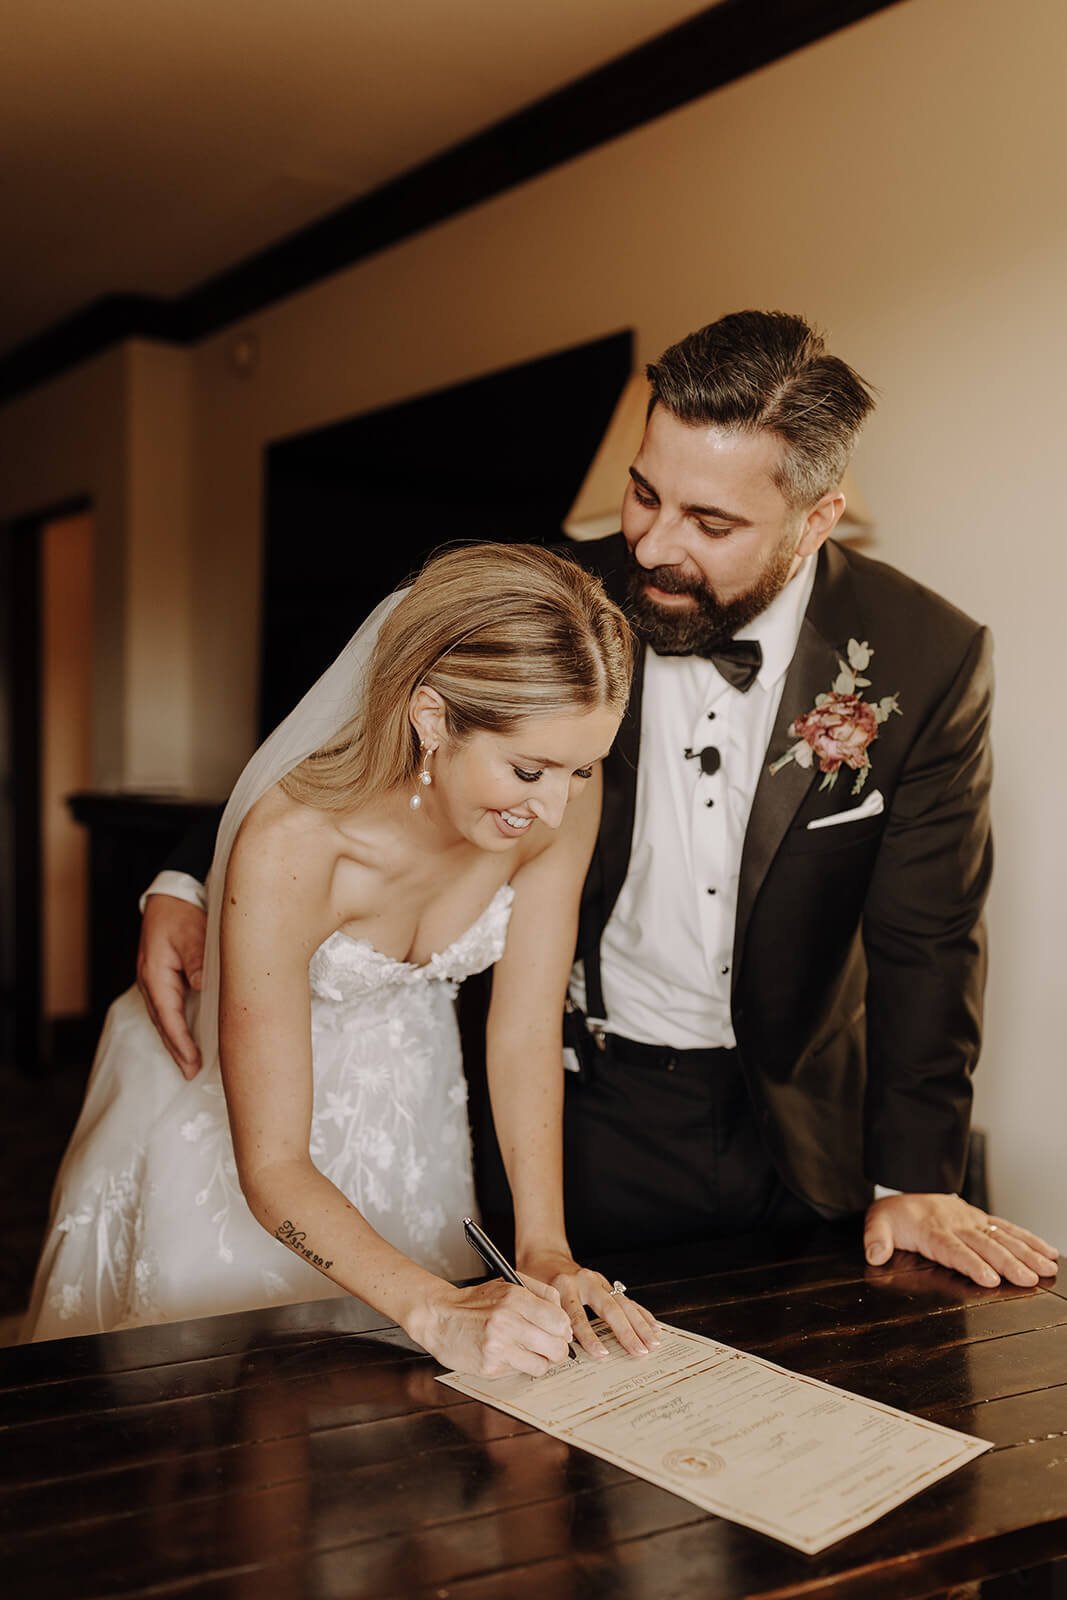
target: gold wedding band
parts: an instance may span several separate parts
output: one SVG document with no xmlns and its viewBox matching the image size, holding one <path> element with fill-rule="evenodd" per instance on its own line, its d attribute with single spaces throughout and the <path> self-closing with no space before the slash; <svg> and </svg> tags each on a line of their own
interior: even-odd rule
<svg viewBox="0 0 1067 1600">
<path fill-rule="evenodd" d="M 987 1234 L 992 1234 L 998 1232 L 998 1225 L 994 1223 L 987 1223 L 982 1230 Z"/>
<path fill-rule="evenodd" d="M 611 1298 L 626 1294 L 627 1290 L 627 1286 L 619 1280 L 615 1279 L 610 1294 Z"/>
</svg>

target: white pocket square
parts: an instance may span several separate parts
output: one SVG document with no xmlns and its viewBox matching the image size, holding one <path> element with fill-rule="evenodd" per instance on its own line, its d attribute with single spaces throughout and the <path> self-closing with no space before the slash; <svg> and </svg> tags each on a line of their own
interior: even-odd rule
<svg viewBox="0 0 1067 1600">
<path fill-rule="evenodd" d="M 862 820 L 882 814 L 885 808 L 883 796 L 879 790 L 874 790 L 857 806 L 849 810 L 808 821 L 807 829 L 812 830 Z"/>
</svg>

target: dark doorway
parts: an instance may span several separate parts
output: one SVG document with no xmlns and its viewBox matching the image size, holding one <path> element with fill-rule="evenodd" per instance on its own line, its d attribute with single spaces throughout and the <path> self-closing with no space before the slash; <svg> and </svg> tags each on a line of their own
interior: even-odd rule
<svg viewBox="0 0 1067 1600">
<path fill-rule="evenodd" d="M 85 695 L 91 679 L 88 634 L 90 600 L 86 588 L 91 532 L 87 503 L 80 500 L 0 526 L 0 1060 L 31 1074 L 51 1058 L 57 1013 L 84 1010 L 77 972 L 84 964 L 85 887 L 77 872 L 84 842 L 65 811 L 63 790 L 85 781 L 91 709 Z"/>
<path fill-rule="evenodd" d="M 542 543 L 560 539 L 561 524 L 595 453 L 632 365 L 632 334 L 626 331 L 275 444 L 266 454 L 266 518 L 260 716 L 261 733 L 266 733 L 288 712 L 378 601 L 410 575 L 434 548 L 453 540 L 488 539 Z"/>
<path fill-rule="evenodd" d="M 41 998 L 40 894 L 41 877 L 39 799 L 40 791 L 40 519 L 26 518 L 0 528 L 0 828 L 0 1051 L 5 1062 L 15 1061 L 26 1071 L 37 1066 L 40 1048 Z"/>
</svg>

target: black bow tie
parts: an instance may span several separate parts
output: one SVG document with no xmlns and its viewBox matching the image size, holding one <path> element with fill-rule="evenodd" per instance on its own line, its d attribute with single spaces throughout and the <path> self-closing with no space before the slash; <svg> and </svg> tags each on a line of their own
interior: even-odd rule
<svg viewBox="0 0 1067 1600">
<path fill-rule="evenodd" d="M 699 652 L 705 659 L 710 660 L 724 679 L 742 693 L 747 693 L 758 675 L 762 662 L 762 648 L 758 640 L 740 640 L 732 639 L 715 648 Z"/>
</svg>

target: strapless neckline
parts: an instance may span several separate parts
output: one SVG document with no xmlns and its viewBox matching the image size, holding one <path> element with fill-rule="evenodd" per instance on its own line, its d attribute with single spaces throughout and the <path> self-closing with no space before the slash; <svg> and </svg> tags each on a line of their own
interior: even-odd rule
<svg viewBox="0 0 1067 1600">
<path fill-rule="evenodd" d="M 483 925 L 493 918 L 499 906 L 511 904 L 515 893 L 509 882 L 501 885 L 476 919 L 441 951 L 432 952 L 426 962 L 419 963 L 390 956 L 373 945 L 369 940 L 351 935 L 339 930 L 328 936 L 316 953 L 325 950 L 335 940 L 343 941 L 346 945 L 360 950 L 389 968 L 402 970 L 416 974 L 437 969 L 446 964 L 451 956 L 466 946 L 480 931 Z"/>
</svg>

